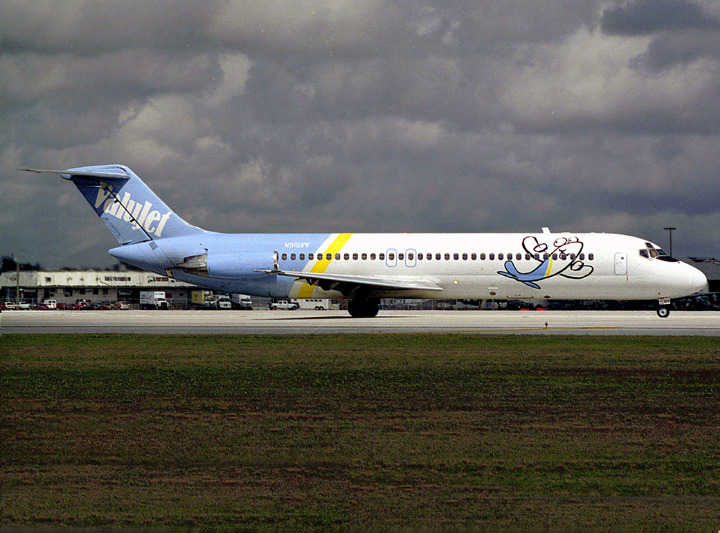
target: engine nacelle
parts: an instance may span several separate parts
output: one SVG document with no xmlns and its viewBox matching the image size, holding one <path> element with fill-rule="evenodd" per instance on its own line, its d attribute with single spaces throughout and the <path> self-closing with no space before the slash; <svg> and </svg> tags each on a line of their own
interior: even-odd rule
<svg viewBox="0 0 720 533">
<path fill-rule="evenodd" d="M 209 252 L 204 254 L 187 257 L 178 266 L 189 274 L 205 277 L 234 279 L 257 276 L 257 270 L 271 270 L 273 266 L 273 258 L 272 254 L 261 252 L 226 253 L 222 252 L 218 253 Z"/>
</svg>

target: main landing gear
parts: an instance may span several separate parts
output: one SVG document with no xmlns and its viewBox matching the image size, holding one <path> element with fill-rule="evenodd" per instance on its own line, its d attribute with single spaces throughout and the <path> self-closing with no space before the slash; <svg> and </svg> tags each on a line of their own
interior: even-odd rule
<svg viewBox="0 0 720 533">
<path fill-rule="evenodd" d="M 351 316 L 355 318 L 371 318 L 377 316 L 379 309 L 379 299 L 375 298 L 353 298 L 348 305 L 348 311 Z"/>
</svg>

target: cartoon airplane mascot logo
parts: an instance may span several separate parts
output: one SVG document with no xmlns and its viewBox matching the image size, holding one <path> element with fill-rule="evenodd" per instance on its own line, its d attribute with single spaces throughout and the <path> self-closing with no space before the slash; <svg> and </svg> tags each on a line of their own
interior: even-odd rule
<svg viewBox="0 0 720 533">
<path fill-rule="evenodd" d="M 505 262 L 504 266 L 506 270 L 497 273 L 515 280 L 533 288 L 540 289 L 540 287 L 536 282 L 558 275 L 568 278 L 581 279 L 590 275 L 594 270 L 592 266 L 584 264 L 581 258 L 583 243 L 579 241 L 577 237 L 560 237 L 553 241 L 552 246 L 546 243 L 540 242 L 534 235 L 523 238 L 523 247 L 525 252 L 541 263 L 534 270 L 525 273 L 519 272 L 512 260 Z"/>
</svg>

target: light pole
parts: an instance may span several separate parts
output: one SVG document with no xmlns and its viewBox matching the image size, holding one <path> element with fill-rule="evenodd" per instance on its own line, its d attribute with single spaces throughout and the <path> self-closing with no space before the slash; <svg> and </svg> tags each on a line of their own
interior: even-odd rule
<svg viewBox="0 0 720 533">
<path fill-rule="evenodd" d="M 669 231 L 669 253 L 670 257 L 673 257 L 672 242 L 672 231 L 678 229 L 675 227 L 665 227 L 664 229 L 668 231 Z"/>
</svg>

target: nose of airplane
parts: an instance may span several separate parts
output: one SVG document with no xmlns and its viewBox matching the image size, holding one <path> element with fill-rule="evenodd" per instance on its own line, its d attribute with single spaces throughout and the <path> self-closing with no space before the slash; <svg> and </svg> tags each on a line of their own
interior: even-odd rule
<svg viewBox="0 0 720 533">
<path fill-rule="evenodd" d="M 708 285 L 708 281 L 705 275 L 701 271 L 694 267 L 688 265 L 690 271 L 689 274 L 690 282 L 692 293 L 700 292 L 704 292 Z"/>
</svg>

